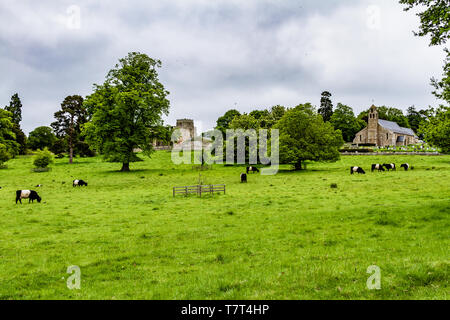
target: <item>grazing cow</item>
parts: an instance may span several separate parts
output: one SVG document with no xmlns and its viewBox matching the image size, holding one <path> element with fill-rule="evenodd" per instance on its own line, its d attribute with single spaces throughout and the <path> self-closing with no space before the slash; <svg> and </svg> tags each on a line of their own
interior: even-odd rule
<svg viewBox="0 0 450 320">
<path fill-rule="evenodd" d="M 36 191 L 30 190 L 17 190 L 16 193 L 16 205 L 18 201 L 22 204 L 21 198 L 22 199 L 29 199 L 29 202 L 33 202 L 34 204 L 34 200 L 37 200 L 39 204 L 41 202 L 41 198 L 37 193 Z"/>
<path fill-rule="evenodd" d="M 82 180 L 74 180 L 73 183 L 73 187 L 80 186 L 88 186 L 88 183 Z"/>
<path fill-rule="evenodd" d="M 404 164 L 403 165 L 402 163 L 401 168 L 404 168 L 405 171 L 408 171 L 410 168 L 411 170 L 414 168 L 410 167 L 411 166 L 407 163 Z"/>
<path fill-rule="evenodd" d="M 247 183 L 247 174 L 242 173 L 240 177 L 241 179 L 241 183 Z"/>
<path fill-rule="evenodd" d="M 396 165 L 393 163 L 389 164 L 383 164 L 384 167 L 389 171 L 391 170 L 396 171 Z"/>
<path fill-rule="evenodd" d="M 385 170 L 383 166 L 384 165 L 378 164 L 372 164 L 372 168 L 371 171 L 374 172 L 376 170 L 380 171 L 378 172 L 382 171 L 384 172 Z"/>
<path fill-rule="evenodd" d="M 361 174 L 365 174 L 365 171 L 360 167 L 354 166 L 353 168 L 352 166 L 350 171 L 352 175 L 355 173 Z"/>
<path fill-rule="evenodd" d="M 256 173 L 257 171 L 259 174 L 260 170 L 259 169 L 253 166 L 249 166 L 251 167 L 247 167 L 246 172 L 248 174 L 250 172 Z"/>
<path fill-rule="evenodd" d="M 42 186 L 43 185 L 40 184 L 36 185 L 37 188 L 42 187 Z"/>
</svg>

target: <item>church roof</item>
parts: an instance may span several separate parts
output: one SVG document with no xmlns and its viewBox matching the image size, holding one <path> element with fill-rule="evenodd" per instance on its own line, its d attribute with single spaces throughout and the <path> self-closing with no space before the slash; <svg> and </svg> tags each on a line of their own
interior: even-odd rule
<svg viewBox="0 0 450 320">
<path fill-rule="evenodd" d="M 395 122 L 379 119 L 379 125 L 389 130 L 395 132 L 393 133 L 398 133 L 407 135 L 416 136 L 416 135 L 412 129 L 408 128 L 401 127 Z"/>
</svg>

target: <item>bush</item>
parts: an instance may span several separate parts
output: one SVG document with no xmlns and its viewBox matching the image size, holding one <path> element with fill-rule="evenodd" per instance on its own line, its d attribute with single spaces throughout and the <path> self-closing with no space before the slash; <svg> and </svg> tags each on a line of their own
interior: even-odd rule
<svg viewBox="0 0 450 320">
<path fill-rule="evenodd" d="M 46 148 L 43 150 L 39 150 L 37 151 L 33 161 L 34 166 L 38 168 L 46 168 L 51 164 L 54 162 L 54 155 Z"/>
</svg>

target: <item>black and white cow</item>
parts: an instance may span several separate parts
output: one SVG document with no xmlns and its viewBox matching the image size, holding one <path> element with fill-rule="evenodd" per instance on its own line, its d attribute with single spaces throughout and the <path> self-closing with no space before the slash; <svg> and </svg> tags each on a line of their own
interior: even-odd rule
<svg viewBox="0 0 450 320">
<path fill-rule="evenodd" d="M 256 173 L 257 171 L 259 174 L 260 170 L 256 167 L 252 166 L 248 167 L 247 166 L 246 173 L 248 174 L 250 172 Z"/>
<path fill-rule="evenodd" d="M 396 165 L 393 163 L 389 164 L 383 164 L 384 167 L 389 171 L 391 170 L 396 171 Z"/>
<path fill-rule="evenodd" d="M 404 168 L 405 171 L 408 171 L 410 169 L 412 170 L 413 168 L 407 163 L 403 164 L 399 167 Z"/>
<path fill-rule="evenodd" d="M 378 172 L 382 171 L 384 172 L 385 170 L 383 166 L 384 165 L 378 164 L 372 164 L 372 168 L 371 171 L 374 172 L 376 170 L 380 171 Z"/>
<path fill-rule="evenodd" d="M 29 199 L 29 202 L 33 202 L 34 204 L 34 200 L 37 200 L 39 204 L 41 202 L 41 198 L 37 193 L 36 191 L 30 190 L 17 190 L 16 193 L 16 205 L 18 201 L 22 204 L 22 199 Z"/>
<path fill-rule="evenodd" d="M 361 167 L 353 166 L 355 167 L 351 167 L 350 171 L 352 175 L 355 173 L 361 174 L 365 174 L 365 172 Z"/>
<path fill-rule="evenodd" d="M 242 173 L 240 177 L 241 181 L 241 183 L 247 183 L 247 174 Z"/>
<path fill-rule="evenodd" d="M 80 187 L 83 186 L 88 186 L 88 183 L 82 180 L 74 180 L 73 183 L 73 187 L 80 186 Z"/>
</svg>

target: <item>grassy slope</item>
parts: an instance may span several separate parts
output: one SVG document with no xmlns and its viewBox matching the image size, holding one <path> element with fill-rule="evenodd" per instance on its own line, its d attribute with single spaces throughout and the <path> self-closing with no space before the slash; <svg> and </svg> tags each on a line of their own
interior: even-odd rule
<svg viewBox="0 0 450 320">
<path fill-rule="evenodd" d="M 77 163 L 70 166 L 60 159 L 50 173 L 30 173 L 31 158 L 21 158 L 8 162 L 9 168 L 0 172 L 0 299 L 58 298 L 105 299 L 386 299 L 447 299 L 449 290 L 450 258 L 449 254 L 450 172 L 450 157 L 397 156 L 393 157 L 345 157 L 339 162 L 331 164 L 310 164 L 305 172 L 281 172 L 276 176 L 250 175 L 248 185 L 239 184 L 239 175 L 244 168 L 215 166 L 211 171 L 203 172 L 205 183 L 227 183 L 227 195 L 202 198 L 172 198 L 171 187 L 196 184 L 199 174 L 189 166 L 177 167 L 170 162 L 170 153 L 158 152 L 152 158 L 133 165 L 131 173 L 118 173 L 118 164 L 102 163 L 100 159 L 77 159 Z M 364 176 L 350 176 L 350 165 L 360 165 L 367 169 L 372 162 L 410 162 L 417 169 L 411 172 L 369 173 Z M 35 184 L 43 184 L 44 188 L 36 189 L 43 198 L 42 204 L 14 205 L 15 189 L 31 189 Z M 382 274 L 382 291 L 370 291 L 366 289 L 367 267 L 374 264 L 380 266 Z M 81 266 L 83 289 L 72 291 L 66 288 L 66 268 L 71 265 Z M 89 188 L 73 188 L 70 183 L 75 177 L 89 181 Z M 338 189 L 330 189 L 330 183 L 338 183 Z"/>
</svg>

